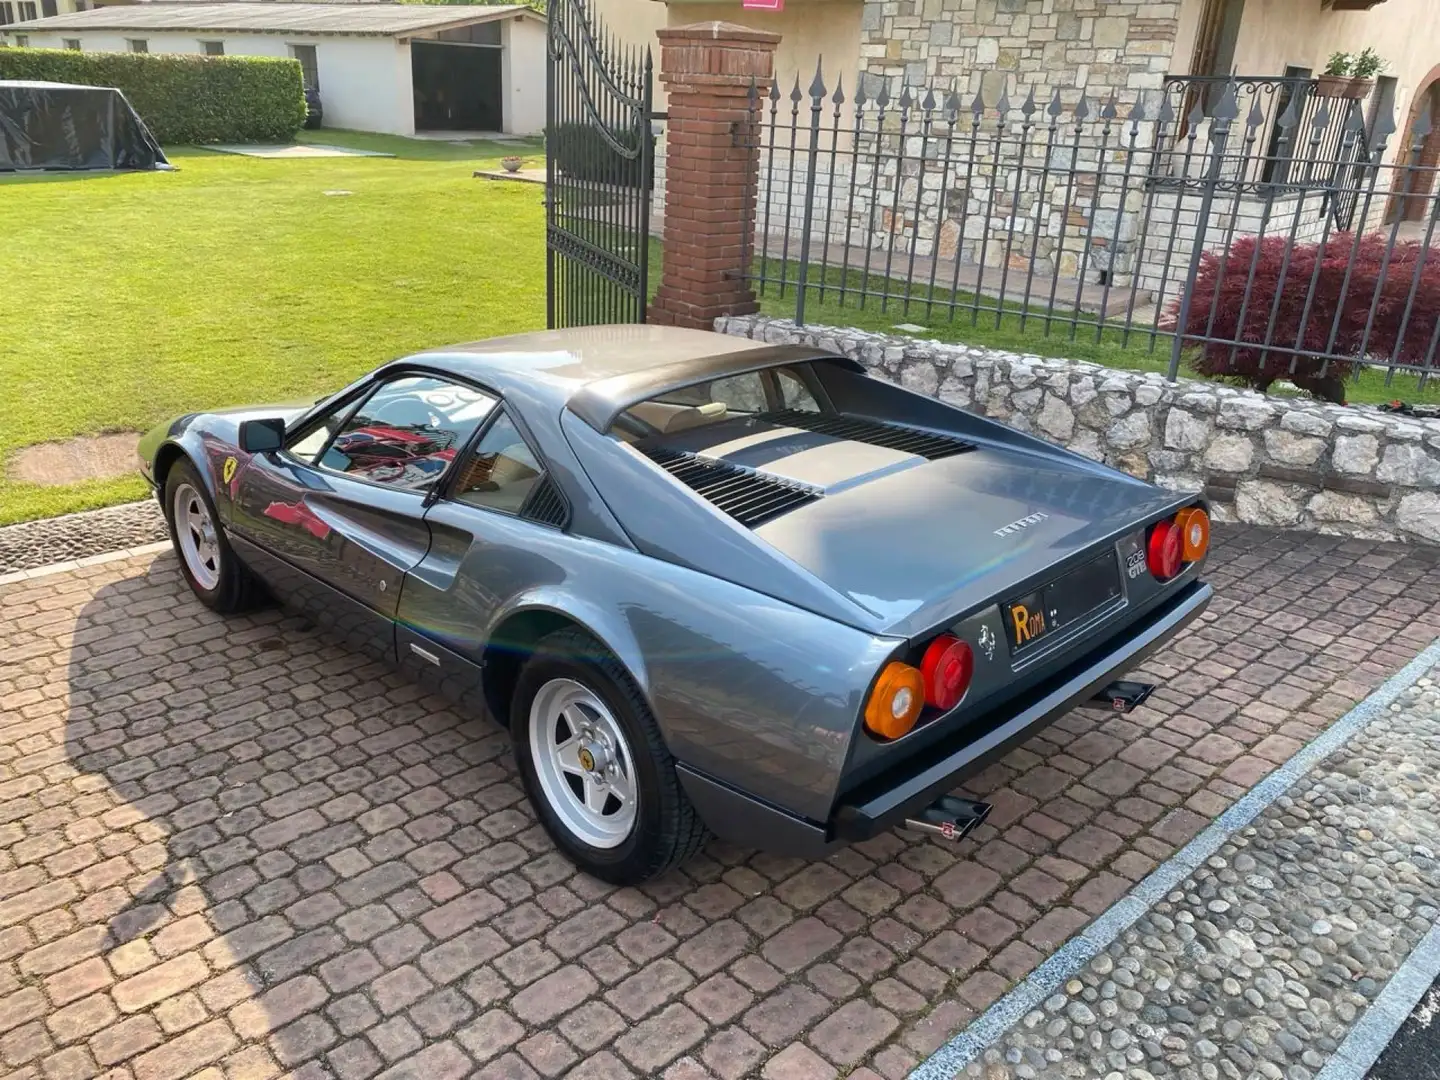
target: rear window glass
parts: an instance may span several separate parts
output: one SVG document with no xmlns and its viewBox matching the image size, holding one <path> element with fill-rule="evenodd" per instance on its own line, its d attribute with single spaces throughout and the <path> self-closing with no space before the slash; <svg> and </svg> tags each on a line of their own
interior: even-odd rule
<svg viewBox="0 0 1440 1080">
<path fill-rule="evenodd" d="M 700 383 L 661 395 L 634 406 L 625 415 L 630 424 L 624 425 L 639 434 L 669 433 L 720 422 L 729 418 L 790 409 L 819 412 L 820 405 L 797 369 L 780 368 L 732 376 Z"/>
</svg>

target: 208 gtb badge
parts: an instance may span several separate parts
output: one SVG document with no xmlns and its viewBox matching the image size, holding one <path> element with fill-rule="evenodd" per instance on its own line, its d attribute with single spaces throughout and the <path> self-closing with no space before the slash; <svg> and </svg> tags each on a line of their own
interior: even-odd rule
<svg viewBox="0 0 1440 1080">
<path fill-rule="evenodd" d="M 1048 513 L 1038 512 L 1015 521 L 1001 528 L 994 530 L 994 535 L 1002 537 L 1010 536 L 1023 530 L 1048 518 Z"/>
</svg>

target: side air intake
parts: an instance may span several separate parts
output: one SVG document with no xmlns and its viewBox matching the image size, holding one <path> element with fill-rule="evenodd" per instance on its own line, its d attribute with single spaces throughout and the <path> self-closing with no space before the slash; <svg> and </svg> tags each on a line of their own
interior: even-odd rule
<svg viewBox="0 0 1440 1080">
<path fill-rule="evenodd" d="M 843 415 L 818 413 L 787 409 L 758 414 L 755 418 L 768 423 L 811 431 L 838 439 L 875 445 L 935 460 L 974 450 L 974 444 L 955 436 L 934 433 L 897 424 Z"/>
<path fill-rule="evenodd" d="M 522 510 L 522 516 L 534 521 L 564 529 L 568 519 L 568 507 L 554 482 L 547 473 L 529 495 Z"/>
<path fill-rule="evenodd" d="M 642 448 L 643 453 L 677 479 L 745 526 L 752 528 L 820 497 L 820 493 L 812 488 L 764 475 L 743 467 L 705 459 L 693 454 L 665 448 Z"/>
</svg>

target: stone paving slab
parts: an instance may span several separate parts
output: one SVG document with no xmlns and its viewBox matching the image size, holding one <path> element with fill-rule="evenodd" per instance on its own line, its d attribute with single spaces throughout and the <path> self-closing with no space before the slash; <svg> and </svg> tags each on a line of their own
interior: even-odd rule
<svg viewBox="0 0 1440 1080">
<path fill-rule="evenodd" d="M 696 862 L 645 889 L 610 889 L 578 874 L 551 848 L 523 800 L 504 734 L 478 718 L 459 716 L 382 665 L 367 663 L 278 610 L 222 621 L 189 599 L 169 554 L 114 561 L 0 585 L 0 1055 L 13 1076 L 175 1078 L 475 1076 L 901 1077 L 1230 803 L 1440 634 L 1440 553 L 1330 538 L 1220 529 L 1210 575 L 1220 593 L 1210 613 L 1146 670 L 1167 684 L 1129 718 L 1077 711 L 978 777 L 971 792 L 995 803 L 991 821 L 960 847 L 896 831 L 812 865 L 712 844 Z"/>
<path fill-rule="evenodd" d="M 1041 1080 L 1104 1076 L 1105 1080 L 1247 1080 L 1312 1080 L 1351 1039 L 1358 1018 L 1375 1006 L 1440 915 L 1440 689 L 1431 670 L 1376 719 L 1289 788 L 1071 979 L 959 1073 L 967 1078 Z"/>
</svg>

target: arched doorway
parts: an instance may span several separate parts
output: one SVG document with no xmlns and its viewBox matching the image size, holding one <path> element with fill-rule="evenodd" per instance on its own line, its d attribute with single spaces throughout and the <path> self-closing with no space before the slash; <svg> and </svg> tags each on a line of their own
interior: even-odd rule
<svg viewBox="0 0 1440 1080">
<path fill-rule="evenodd" d="M 1435 173 L 1431 170 L 1440 165 L 1440 65 L 1427 75 L 1414 99 L 1403 135 L 1403 141 L 1397 145 L 1394 160 L 1396 166 L 1391 198 L 1385 221 L 1390 224 L 1396 220 L 1417 221 L 1424 219 L 1434 183 Z"/>
</svg>

